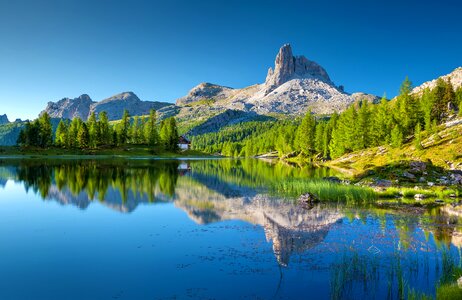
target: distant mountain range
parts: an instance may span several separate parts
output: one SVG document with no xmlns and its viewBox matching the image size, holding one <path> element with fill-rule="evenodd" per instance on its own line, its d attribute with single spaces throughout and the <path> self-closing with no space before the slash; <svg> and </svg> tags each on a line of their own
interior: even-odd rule
<svg viewBox="0 0 462 300">
<path fill-rule="evenodd" d="M 374 103 L 380 101 L 378 96 L 358 92 L 351 94 L 345 92 L 343 86 L 335 84 L 323 67 L 303 56 L 293 56 L 291 45 L 287 44 L 281 47 L 276 57 L 274 67 L 269 69 L 264 83 L 254 85 L 240 89 L 232 88 L 210 83 L 202 83 L 191 89 L 187 95 L 176 100 L 175 104 L 166 102 L 142 101 L 132 92 L 121 93 L 97 102 L 85 94 L 73 99 L 65 98 L 55 102 L 50 102 L 42 112 L 46 112 L 53 118 L 61 118 L 72 119 L 78 117 L 86 121 L 92 112 L 98 114 L 105 110 L 108 114 L 109 120 L 116 120 L 121 118 L 126 108 L 132 116 L 147 115 L 152 108 L 158 112 L 159 119 L 175 116 L 180 124 L 187 129 L 187 134 L 194 135 L 218 130 L 225 125 L 252 120 L 263 117 L 272 118 L 287 117 L 303 115 L 309 110 L 316 114 L 329 114 L 343 111 L 354 102 L 364 99 Z M 462 85 L 462 68 L 459 68 L 441 78 L 450 80 L 455 88 Z M 436 83 L 436 79 L 415 88 L 413 92 L 418 93 L 427 87 L 432 88 Z M 3 114 L 0 118 L 0 126 L 9 122 L 7 116 Z M 0 145 L 3 144 L 0 130 Z"/>
</svg>

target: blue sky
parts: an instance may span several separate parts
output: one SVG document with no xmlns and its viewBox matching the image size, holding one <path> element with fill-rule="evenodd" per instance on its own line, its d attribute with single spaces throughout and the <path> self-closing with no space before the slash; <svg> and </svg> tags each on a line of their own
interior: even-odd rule
<svg viewBox="0 0 462 300">
<path fill-rule="evenodd" d="M 0 0 L 0 114 L 7 113 L 10 118 L 35 118 L 48 102 L 87 93 L 97 101 L 123 91 L 133 91 L 143 100 L 173 101 L 201 82 L 211 82 L 233 87 L 242 87 L 264 81 L 268 67 L 273 65 L 276 53 L 282 44 L 291 43 L 295 54 L 302 54 L 324 66 L 335 83 L 344 85 L 348 92 L 360 91 L 382 95 L 394 96 L 406 74 L 416 85 L 447 73 L 462 65 L 462 47 L 460 14 L 462 7 L 457 1 L 442 0 L 433 2 L 417 1 L 232 1 L 116 1 L 79 0 L 72 1 Z"/>
</svg>

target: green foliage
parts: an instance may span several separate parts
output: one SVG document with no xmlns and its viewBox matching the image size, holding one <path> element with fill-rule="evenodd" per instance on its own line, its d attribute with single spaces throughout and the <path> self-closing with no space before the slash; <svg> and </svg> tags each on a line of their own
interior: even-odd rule
<svg viewBox="0 0 462 300">
<path fill-rule="evenodd" d="M 178 131 L 175 118 L 171 117 L 169 118 L 161 121 L 160 128 L 160 138 L 164 149 L 171 151 L 178 151 L 178 140 L 179 138 Z"/>
<path fill-rule="evenodd" d="M 50 117 L 45 111 L 39 118 L 32 122 L 27 122 L 25 126 L 21 131 L 17 143 L 18 145 L 27 147 L 30 146 L 44 148 L 51 146 L 53 142 L 53 137 L 52 135 L 53 131 Z"/>
</svg>

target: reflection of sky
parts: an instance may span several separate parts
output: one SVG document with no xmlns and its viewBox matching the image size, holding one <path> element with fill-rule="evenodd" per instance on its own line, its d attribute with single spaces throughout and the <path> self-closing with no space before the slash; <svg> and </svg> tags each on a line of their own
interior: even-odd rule
<svg viewBox="0 0 462 300">
<path fill-rule="evenodd" d="M 264 228 L 241 221 L 223 221 L 205 225 L 197 224 L 182 210 L 169 203 L 141 206 L 130 214 L 118 214 L 96 201 L 92 208 L 84 211 L 71 206 L 62 206 L 54 201 L 45 201 L 31 191 L 26 195 L 23 185 L 9 180 L 0 194 L 0 298 L 23 297 L 45 298 L 90 299 L 134 298 L 189 297 L 193 298 L 210 297 L 234 299 L 245 296 L 267 298 L 275 297 L 290 298 L 305 294 L 316 295 L 317 299 L 329 298 L 333 273 L 340 271 L 343 263 L 348 268 L 355 252 L 369 266 L 378 263 L 380 276 L 378 280 L 369 280 L 368 286 L 376 294 L 386 296 L 388 276 L 391 264 L 396 262 L 394 254 L 400 239 L 394 223 L 399 217 L 388 215 L 384 226 L 373 213 L 362 219 L 345 219 L 330 226 L 327 236 L 315 246 L 303 252 L 293 252 L 288 266 L 280 269 L 275 259 L 271 243 L 266 242 Z M 434 292 L 435 272 L 437 250 L 431 238 L 428 244 L 421 229 L 417 226 L 413 229 L 419 218 L 407 219 L 410 230 L 408 248 L 397 253 L 402 259 L 403 272 L 409 285 L 430 292 Z M 353 277 L 352 292 L 365 293 L 360 281 Z M 377 255 L 370 254 L 367 250 L 372 245 L 381 250 Z"/>
</svg>

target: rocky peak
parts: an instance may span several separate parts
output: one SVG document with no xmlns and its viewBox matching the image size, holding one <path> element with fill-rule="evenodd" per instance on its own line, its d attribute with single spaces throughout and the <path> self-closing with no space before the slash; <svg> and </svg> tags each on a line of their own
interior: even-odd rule
<svg viewBox="0 0 462 300">
<path fill-rule="evenodd" d="M 443 79 L 445 81 L 450 81 L 454 88 L 455 89 L 456 89 L 462 86 L 462 67 L 459 67 L 455 69 L 455 70 L 448 74 L 440 77 L 436 79 L 429 81 L 426 82 L 419 86 L 414 88 L 412 92 L 412 93 L 416 93 L 418 94 L 422 92 L 427 88 L 431 90 L 436 87 L 437 82 L 439 78 Z"/>
<path fill-rule="evenodd" d="M 218 85 L 206 82 L 199 84 L 189 91 L 188 95 L 184 97 L 177 99 L 176 104 L 179 105 L 183 105 L 202 100 L 206 100 L 210 99 L 217 100 L 221 100 L 227 98 L 229 94 L 234 89 L 227 87 Z"/>
<path fill-rule="evenodd" d="M 82 120 L 86 120 L 88 116 L 90 110 L 90 106 L 94 103 L 88 94 L 83 94 L 76 98 L 72 99 L 68 98 L 64 98 L 57 102 L 48 102 L 46 109 L 41 113 L 46 112 L 53 118 L 68 118 L 66 119 L 81 118 Z"/>
<path fill-rule="evenodd" d="M 9 122 L 9 120 L 6 114 L 2 115 L 0 115 L 0 125 L 8 124 Z"/>
<path fill-rule="evenodd" d="M 284 83 L 295 78 L 313 78 L 318 79 L 330 84 L 332 83 L 325 69 L 315 62 L 309 60 L 303 56 L 293 56 L 292 49 L 290 44 L 285 44 L 280 49 L 276 57 L 274 71 L 271 67 L 268 72 L 264 86 L 265 95 L 269 93 Z"/>
</svg>

